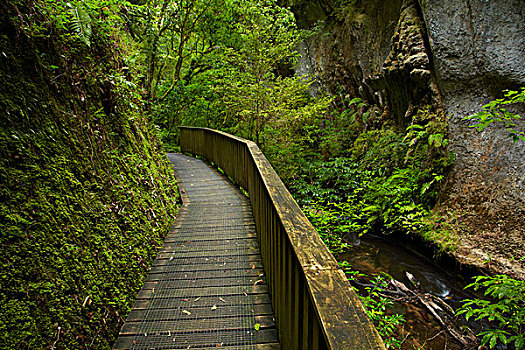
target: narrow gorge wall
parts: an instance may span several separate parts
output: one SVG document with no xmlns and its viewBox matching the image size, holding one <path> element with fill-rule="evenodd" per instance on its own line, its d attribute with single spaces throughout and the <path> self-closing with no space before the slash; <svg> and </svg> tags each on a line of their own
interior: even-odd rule
<svg viewBox="0 0 525 350">
<path fill-rule="evenodd" d="M 58 28 L 34 1 L 0 1 L 0 162 L 0 349 L 110 349 L 144 279 L 149 266 L 171 224 L 177 208 L 175 179 L 150 125 L 130 104 L 136 101 L 125 80 L 124 67 L 114 40 L 93 21 L 92 43 L 90 48 L 68 32 L 68 28 Z"/>
<path fill-rule="evenodd" d="M 466 261 L 477 263 L 493 254 L 500 254 L 501 270 L 510 269 L 511 251 L 519 251 L 524 239 L 525 197 L 525 144 L 521 141 L 514 144 L 503 127 L 495 125 L 479 133 L 462 118 L 480 110 L 482 106 L 495 98 L 502 97 L 502 90 L 525 86 L 525 2 L 518 0 L 418 0 L 394 0 L 298 1 L 290 0 L 285 4 L 291 7 L 303 28 L 311 28 L 322 22 L 321 32 L 300 46 L 302 57 L 299 72 L 314 74 L 318 79 L 318 85 L 341 99 L 348 96 L 358 96 L 381 108 L 386 118 L 383 122 L 395 123 L 401 132 L 408 125 L 417 108 L 427 105 L 442 108 L 447 116 L 449 127 L 450 148 L 455 154 L 456 160 L 444 187 L 441 207 L 456 211 L 472 238 L 462 240 L 463 251 L 458 252 Z"/>
<path fill-rule="evenodd" d="M 443 98 L 443 104 L 449 116 L 450 135 L 453 149 L 458 157 L 453 175 L 457 197 L 465 197 L 466 201 L 481 205 L 491 215 L 502 215 L 501 209 L 506 207 L 512 211 L 524 208 L 525 149 L 523 142 L 512 144 L 505 129 L 494 127 L 480 134 L 472 130 L 462 118 L 479 110 L 481 106 L 496 97 L 501 97 L 501 91 L 505 89 L 516 89 L 521 86 L 525 86 L 525 2 L 517 0 L 493 1 L 442 1 L 426 0 L 420 2 L 426 24 L 438 82 Z"/>
<path fill-rule="evenodd" d="M 462 118 L 480 110 L 481 106 L 500 96 L 503 89 L 516 89 L 525 86 L 525 2 L 516 0 L 483 1 L 421 0 L 421 6 L 426 25 L 438 83 L 442 96 L 443 105 L 449 117 L 449 134 L 452 149 L 456 155 L 455 166 L 448 179 L 451 189 L 450 195 L 444 205 L 453 206 L 458 210 L 471 214 L 466 221 L 471 228 L 472 238 L 463 240 L 463 248 L 459 253 L 469 262 L 478 263 L 494 256 L 498 263 L 498 271 L 508 272 L 524 278 L 523 264 L 516 265 L 513 259 L 525 256 L 523 251 L 525 215 L 525 144 L 522 140 L 514 143 L 509 139 L 507 131 L 501 126 L 493 126 L 480 133 L 472 129 Z M 522 131 L 525 127 L 523 120 L 519 127 Z M 524 108 L 517 111 L 523 116 Z"/>
</svg>

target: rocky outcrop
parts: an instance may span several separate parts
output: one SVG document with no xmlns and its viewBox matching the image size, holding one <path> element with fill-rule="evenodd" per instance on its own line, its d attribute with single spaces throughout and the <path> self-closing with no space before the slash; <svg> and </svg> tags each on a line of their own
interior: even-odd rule
<svg viewBox="0 0 525 350">
<path fill-rule="evenodd" d="M 507 131 L 501 126 L 496 125 L 480 133 L 470 127 L 462 118 L 480 110 L 481 106 L 501 95 L 502 90 L 525 86 L 525 2 L 518 0 L 483 1 L 479 0 L 421 0 L 421 9 L 427 28 L 437 82 L 442 95 L 443 105 L 449 116 L 449 133 L 452 149 L 456 155 L 455 166 L 448 179 L 450 194 L 444 204 L 466 214 L 465 222 L 472 237 L 463 239 L 459 253 L 467 261 L 478 264 L 490 257 L 500 262 L 498 270 L 525 276 L 525 269 L 521 266 L 521 274 L 512 262 L 517 251 L 520 258 L 525 255 L 523 251 L 525 215 L 525 142 L 514 143 L 509 139 Z M 525 126 L 523 121 L 519 127 L 523 130 Z"/>
<path fill-rule="evenodd" d="M 435 62 L 435 70 L 439 78 L 440 87 L 445 91 L 446 95 L 469 92 L 473 96 L 479 95 L 486 98 L 483 93 L 490 95 L 499 94 L 501 90 L 525 85 L 525 3 L 520 0 L 499 0 L 495 1 L 469 0 L 458 1 L 452 0 L 420 0 L 422 12 L 428 31 L 428 36 Z"/>
<path fill-rule="evenodd" d="M 404 130 L 410 121 L 418 106 L 432 103 L 440 106 L 440 96 L 431 67 L 430 56 L 424 23 L 421 18 L 418 5 L 415 1 L 404 1 L 400 12 L 400 16 L 394 33 L 391 39 L 391 48 L 388 56 L 384 62 L 380 73 L 371 77 L 365 77 L 365 82 L 377 92 L 386 96 L 386 100 L 393 114 L 397 119 L 397 124 Z"/>
<path fill-rule="evenodd" d="M 484 193 L 486 198 L 476 200 L 490 212 L 496 213 L 498 207 L 505 204 L 515 208 L 525 208 L 523 180 L 525 176 L 525 148 L 523 143 L 514 144 L 509 140 L 507 132 L 502 128 L 494 127 L 480 134 L 470 128 L 463 118 L 479 110 L 481 106 L 500 95 L 503 89 L 516 89 L 520 86 L 525 86 L 525 2 L 518 0 L 492 1 L 482 1 L 422 0 L 421 5 L 423 15 L 427 24 L 429 41 L 432 51 L 436 76 L 443 98 L 443 104 L 449 115 L 450 136 L 452 140 L 452 145 L 457 156 L 456 169 L 454 173 L 456 192 L 467 194 L 466 198 L 477 197 Z M 472 191 L 481 193 L 467 195 Z"/>
<path fill-rule="evenodd" d="M 400 130 L 405 128 L 417 108 L 429 104 L 443 109 L 448 116 L 450 148 L 456 155 L 456 162 L 448 178 L 442 202 L 442 208 L 452 208 L 464 217 L 464 226 L 475 243 L 463 242 L 466 248 L 462 254 L 465 258 L 477 251 L 473 260 L 496 254 L 504 255 L 525 240 L 525 161 L 525 142 L 513 143 L 503 126 L 494 125 L 479 134 L 464 118 L 480 109 L 485 104 L 502 95 L 502 90 L 525 86 L 525 2 L 521 0 L 404 0 L 382 1 L 376 0 L 312 1 L 288 0 L 289 4 L 303 26 L 311 26 L 317 21 L 324 21 L 324 29 L 300 48 L 303 54 L 301 69 L 317 76 L 319 85 L 333 94 L 341 101 L 348 97 L 360 96 L 370 103 L 382 108 Z"/>
<path fill-rule="evenodd" d="M 316 76 L 319 84 L 341 100 L 346 97 L 362 95 L 368 100 L 380 105 L 384 104 L 383 97 L 380 93 L 367 85 L 366 78 L 376 76 L 381 70 L 383 64 L 390 52 L 391 40 L 398 22 L 402 1 L 396 0 L 385 2 L 366 0 L 357 5 L 352 0 L 349 5 L 340 8 L 330 1 L 291 1 L 292 8 L 298 18 L 298 22 L 303 26 L 312 27 L 324 20 L 324 27 L 320 29 L 320 33 L 303 43 L 299 50 L 302 55 L 299 67 L 300 73 L 307 73 Z"/>
<path fill-rule="evenodd" d="M 303 24 L 325 20 L 324 32 L 305 42 L 299 47 L 302 57 L 298 70 L 299 74 L 309 73 L 316 76 L 320 85 L 342 99 L 349 96 L 361 96 L 369 102 L 389 111 L 400 128 L 404 129 L 418 106 L 432 103 L 439 104 L 439 93 L 431 66 L 431 56 L 419 5 L 413 0 L 382 2 L 369 0 L 360 2 L 351 2 L 338 8 L 335 4 L 321 3 L 316 6 L 311 2 L 304 4 L 295 4 L 299 18 L 306 15 L 306 19 L 299 22 Z M 331 13 L 322 12 L 321 9 L 331 9 Z"/>
</svg>

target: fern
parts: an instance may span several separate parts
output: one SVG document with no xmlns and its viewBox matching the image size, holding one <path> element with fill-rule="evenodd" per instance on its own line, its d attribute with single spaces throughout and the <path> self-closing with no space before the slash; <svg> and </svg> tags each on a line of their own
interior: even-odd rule
<svg viewBox="0 0 525 350">
<path fill-rule="evenodd" d="M 85 9 L 82 6 L 78 5 L 71 8 L 70 12 L 72 16 L 71 24 L 72 28 L 76 33 L 79 38 L 89 47 L 91 43 L 90 41 L 92 33 L 91 22 L 91 18 Z"/>
</svg>

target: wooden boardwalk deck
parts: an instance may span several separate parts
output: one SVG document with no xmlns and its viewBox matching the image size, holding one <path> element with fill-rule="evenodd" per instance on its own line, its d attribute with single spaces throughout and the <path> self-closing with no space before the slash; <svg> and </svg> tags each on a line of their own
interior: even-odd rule
<svg viewBox="0 0 525 350">
<path fill-rule="evenodd" d="M 169 158 L 175 168 L 184 202 L 177 220 L 158 255 L 114 346 L 114 350 L 131 349 L 215 349 L 219 347 L 230 349 L 279 349 L 278 337 L 260 255 L 249 199 L 221 174 L 197 159 L 178 154 L 168 154 Z"/>
</svg>

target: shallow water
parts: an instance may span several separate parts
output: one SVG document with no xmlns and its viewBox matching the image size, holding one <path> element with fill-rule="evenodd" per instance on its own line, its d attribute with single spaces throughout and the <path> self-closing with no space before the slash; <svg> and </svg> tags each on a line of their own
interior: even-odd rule
<svg viewBox="0 0 525 350">
<path fill-rule="evenodd" d="M 368 235 L 358 238 L 352 238 L 346 239 L 350 245 L 346 252 L 338 256 L 340 260 L 349 261 L 353 268 L 367 274 L 376 274 L 384 272 L 410 287 L 406 272 L 411 273 L 420 283 L 422 291 L 439 297 L 455 309 L 459 307 L 461 300 L 474 297 L 462 288 L 469 283 L 456 268 L 442 268 L 422 249 L 413 243 L 396 241 L 392 238 Z M 403 314 L 407 320 L 401 332 L 401 338 L 407 337 L 402 349 L 461 349 L 465 348 L 453 340 L 423 307 L 417 304 L 399 302 L 393 307 L 393 312 Z"/>
</svg>

